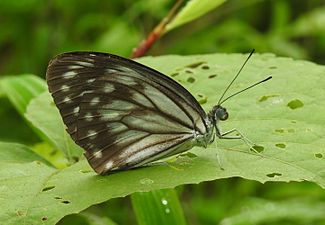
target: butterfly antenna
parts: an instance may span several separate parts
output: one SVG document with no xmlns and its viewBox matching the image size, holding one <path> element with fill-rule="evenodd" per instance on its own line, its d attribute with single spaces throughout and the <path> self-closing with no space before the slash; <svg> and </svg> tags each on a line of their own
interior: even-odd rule
<svg viewBox="0 0 325 225">
<path fill-rule="evenodd" d="M 245 91 L 258 85 L 271 79 L 273 77 L 271 76 L 268 77 L 252 85 L 250 85 L 250 86 L 243 89 L 229 96 L 219 103 L 220 105 L 226 101 L 234 96 L 235 96 Z"/>
<path fill-rule="evenodd" d="M 252 55 L 254 53 L 255 49 L 253 49 L 241 67 L 234 78 L 233 79 L 229 84 L 223 93 L 218 102 L 218 105 L 220 105 L 220 104 L 225 101 L 222 101 L 222 100 L 226 93 L 232 85 L 237 78 L 244 67 Z M 228 96 L 227 100 L 229 98 Z M 242 91 L 244 91 L 243 89 Z"/>
</svg>

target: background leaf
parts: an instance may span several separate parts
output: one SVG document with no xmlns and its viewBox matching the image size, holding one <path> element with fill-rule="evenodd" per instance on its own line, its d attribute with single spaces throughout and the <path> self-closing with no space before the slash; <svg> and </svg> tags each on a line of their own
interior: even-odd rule
<svg viewBox="0 0 325 225">
<path fill-rule="evenodd" d="M 26 124 L 23 116 L 30 101 L 41 93 L 47 90 L 46 84 L 44 80 L 34 75 L 30 74 L 26 74 L 18 76 L 6 76 L 0 79 L 0 89 L 3 94 L 3 98 L 0 99 L 1 106 L 0 115 L 0 122 L 2 126 L 0 132 L 5 134 L 1 136 L 2 141 L 17 141 L 17 139 L 22 143 L 26 143 L 30 144 L 39 141 L 39 139 L 36 135 L 32 136 L 33 132 L 37 133 L 41 138 L 42 136 L 34 127 L 29 124 L 29 128 Z M 15 127 L 18 132 L 7 132 L 11 127 Z M 5 95 L 8 98 L 4 98 Z M 21 117 L 17 114 L 19 113 Z M 11 106 L 9 103 L 10 100 Z"/>
<path fill-rule="evenodd" d="M 297 198 L 295 199 L 277 202 L 274 202 L 261 199 L 251 199 L 245 202 L 242 210 L 235 215 L 229 217 L 222 220 L 220 224 L 223 225 L 230 225 L 253 224 L 274 223 L 291 220 L 297 224 L 304 224 L 311 223 L 311 220 L 315 222 L 312 224 L 317 224 L 319 220 L 324 219 L 325 217 L 324 212 L 325 208 L 325 204 L 320 201 L 311 201 L 304 198 Z"/>
<path fill-rule="evenodd" d="M 145 193 L 135 193 L 131 195 L 132 205 L 135 211 L 137 219 L 139 225 L 149 225 L 153 224 L 166 225 L 173 224 L 184 225 L 186 224 L 184 215 L 175 189 L 164 189 L 162 190 L 157 190 Z"/>
<path fill-rule="evenodd" d="M 0 79 L 0 87 L 18 111 L 19 113 L 24 114 L 28 105 L 30 101 L 41 93 L 47 90 L 46 84 L 44 80 L 34 75 L 30 74 L 25 74 L 27 75 L 11 76 L 5 77 Z"/>
<path fill-rule="evenodd" d="M 168 160 L 165 164 L 117 173 L 107 176 L 97 176 L 85 161 L 81 161 L 66 169 L 56 170 L 39 163 L 12 164 L 8 163 L 0 165 L 1 185 L 6 187 L 5 195 L 1 197 L 0 207 L 5 209 L 0 215 L 0 220 L 8 224 L 18 224 L 23 222 L 27 224 L 54 224 L 66 215 L 79 212 L 88 207 L 118 197 L 123 197 L 133 193 L 174 187 L 179 185 L 232 177 L 241 177 L 261 182 L 272 181 L 308 181 L 313 182 L 324 188 L 325 184 L 324 141 L 323 136 L 325 119 L 323 113 L 325 106 L 322 100 L 323 92 L 325 67 L 304 61 L 295 61 L 289 58 L 278 58 L 271 54 L 256 54 L 252 58 L 228 94 L 237 91 L 269 75 L 273 75 L 273 80 L 226 102 L 223 106 L 228 108 L 231 117 L 220 125 L 223 130 L 236 127 L 251 140 L 265 148 L 260 154 L 249 151 L 248 147 L 240 140 L 216 140 L 218 147 L 211 146 L 207 149 L 195 148 L 187 154 Z M 214 54 L 210 55 L 148 57 L 140 60 L 142 62 L 172 76 L 183 84 L 197 99 L 205 99 L 203 106 L 207 111 L 217 102 L 219 97 L 247 56 L 240 54 Z M 61 121 L 52 111 L 50 98 L 43 94 L 36 100 L 49 110 L 47 115 L 53 115 L 53 129 L 64 137 L 64 128 L 60 125 Z M 220 170 L 217 154 L 224 169 Z M 45 120 L 38 124 L 42 126 L 49 121 Z"/>
<path fill-rule="evenodd" d="M 27 108 L 25 115 L 28 120 L 36 127 L 40 130 L 51 144 L 58 149 L 62 151 L 70 162 L 78 161 L 79 158 L 82 154 L 82 149 L 73 142 L 69 135 L 65 130 L 66 128 L 59 114 L 58 110 L 53 103 L 52 98 L 48 92 L 45 92 L 36 98 L 31 101 Z"/>
<path fill-rule="evenodd" d="M 0 142 L 0 159 L 1 163 L 24 163 L 28 162 L 39 161 L 43 163 L 48 164 L 48 162 L 38 155 L 32 150 L 28 147 L 24 145 L 21 144 L 11 143 Z"/>
<path fill-rule="evenodd" d="M 167 32 L 175 28 L 185 24 L 191 21 L 196 19 L 214 9 L 226 1 L 224 0 L 216 0 L 212 1 L 206 0 L 189 0 L 186 5 L 182 8 L 172 21 L 166 26 L 166 32 Z"/>
</svg>

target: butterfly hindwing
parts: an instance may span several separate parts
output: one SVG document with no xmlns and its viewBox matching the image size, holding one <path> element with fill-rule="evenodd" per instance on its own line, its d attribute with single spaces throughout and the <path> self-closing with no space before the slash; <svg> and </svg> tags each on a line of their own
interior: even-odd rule
<svg viewBox="0 0 325 225">
<path fill-rule="evenodd" d="M 86 156 L 90 164 L 97 173 L 104 174 L 110 171 L 133 168 L 153 161 L 168 155 L 186 150 L 191 147 L 195 135 L 199 134 L 203 135 L 208 132 L 205 120 L 206 114 L 192 95 L 180 85 L 168 77 L 152 69 L 127 59 L 112 55 L 103 53 L 75 52 L 60 55 L 50 62 L 47 73 L 47 78 L 49 89 L 60 112 L 69 133 L 75 142 L 86 150 Z"/>
</svg>

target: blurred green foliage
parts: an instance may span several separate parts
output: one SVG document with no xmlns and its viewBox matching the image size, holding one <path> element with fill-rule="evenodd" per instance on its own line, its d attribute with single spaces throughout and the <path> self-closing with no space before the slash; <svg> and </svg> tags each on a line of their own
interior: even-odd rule
<svg viewBox="0 0 325 225">
<path fill-rule="evenodd" d="M 115 0 L 105 1 L 95 0 L 71 1 L 57 0 L 46 1 L 28 0 L 1 0 L 0 5 L 0 76 L 31 73 L 43 77 L 50 58 L 61 52 L 79 50 L 104 51 L 128 57 L 133 49 L 153 28 L 167 13 L 173 4 L 172 0 Z M 246 0 L 229 0 L 225 4 L 196 21 L 166 33 L 148 54 L 156 55 L 171 54 L 199 54 L 221 52 L 246 52 L 253 48 L 260 52 L 272 52 L 278 55 L 310 60 L 319 63 L 325 63 L 325 6 L 323 0 Z M 321 188 L 311 183 L 294 183 L 288 184 L 268 183 L 264 185 L 256 182 L 233 178 L 177 188 L 179 193 L 188 224 L 220 224 L 324 224 L 324 218 L 316 213 L 324 209 L 325 194 Z M 114 224 L 111 219 L 119 224 L 135 224 L 135 216 L 127 198 L 110 200 L 110 201 L 90 208 L 81 214 L 68 216 L 61 221 L 60 225 L 73 224 Z M 37 137 L 4 96 L 0 88 L 0 140 L 32 144 L 40 141 Z M 285 208 L 296 210 L 296 216 L 282 217 L 285 212 L 267 211 L 271 208 L 260 210 L 265 206 L 281 209 Z M 250 211 L 259 221 L 247 222 L 247 216 Z M 302 220 L 298 215 L 309 214 L 308 221 Z M 266 218 L 264 212 L 269 212 Z M 297 206 L 296 202 L 303 203 Z"/>
<path fill-rule="evenodd" d="M 2 0 L 0 4 L 0 74 L 9 74 L 32 73 L 43 77 L 49 59 L 60 52 L 76 50 L 88 50 L 109 52 L 128 57 L 133 49 L 153 28 L 167 13 L 173 4 L 172 0 L 143 0 L 139 1 L 127 0 L 94 1 L 86 0 L 82 1 L 72 0 L 68 1 L 58 0 L 47 1 L 25 0 Z M 320 0 L 303 1 L 289 0 L 251 0 L 247 1 L 233 0 L 227 2 L 198 20 L 176 29 L 166 34 L 154 47 L 149 53 L 157 55 L 166 54 L 197 54 L 217 52 L 241 52 L 255 48 L 260 52 L 272 52 L 280 55 L 306 59 L 321 63 L 325 63 L 325 13 L 324 2 Z"/>
</svg>

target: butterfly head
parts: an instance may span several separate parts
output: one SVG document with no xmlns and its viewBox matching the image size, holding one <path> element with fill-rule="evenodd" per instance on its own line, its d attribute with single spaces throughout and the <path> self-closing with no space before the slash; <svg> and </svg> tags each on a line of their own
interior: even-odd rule
<svg viewBox="0 0 325 225">
<path fill-rule="evenodd" d="M 215 105 L 217 106 L 214 106 L 212 110 L 211 110 L 209 114 L 213 121 L 219 121 L 219 120 L 223 121 L 227 120 L 229 115 L 226 109 L 227 108 L 225 108 L 220 105 Z"/>
</svg>

